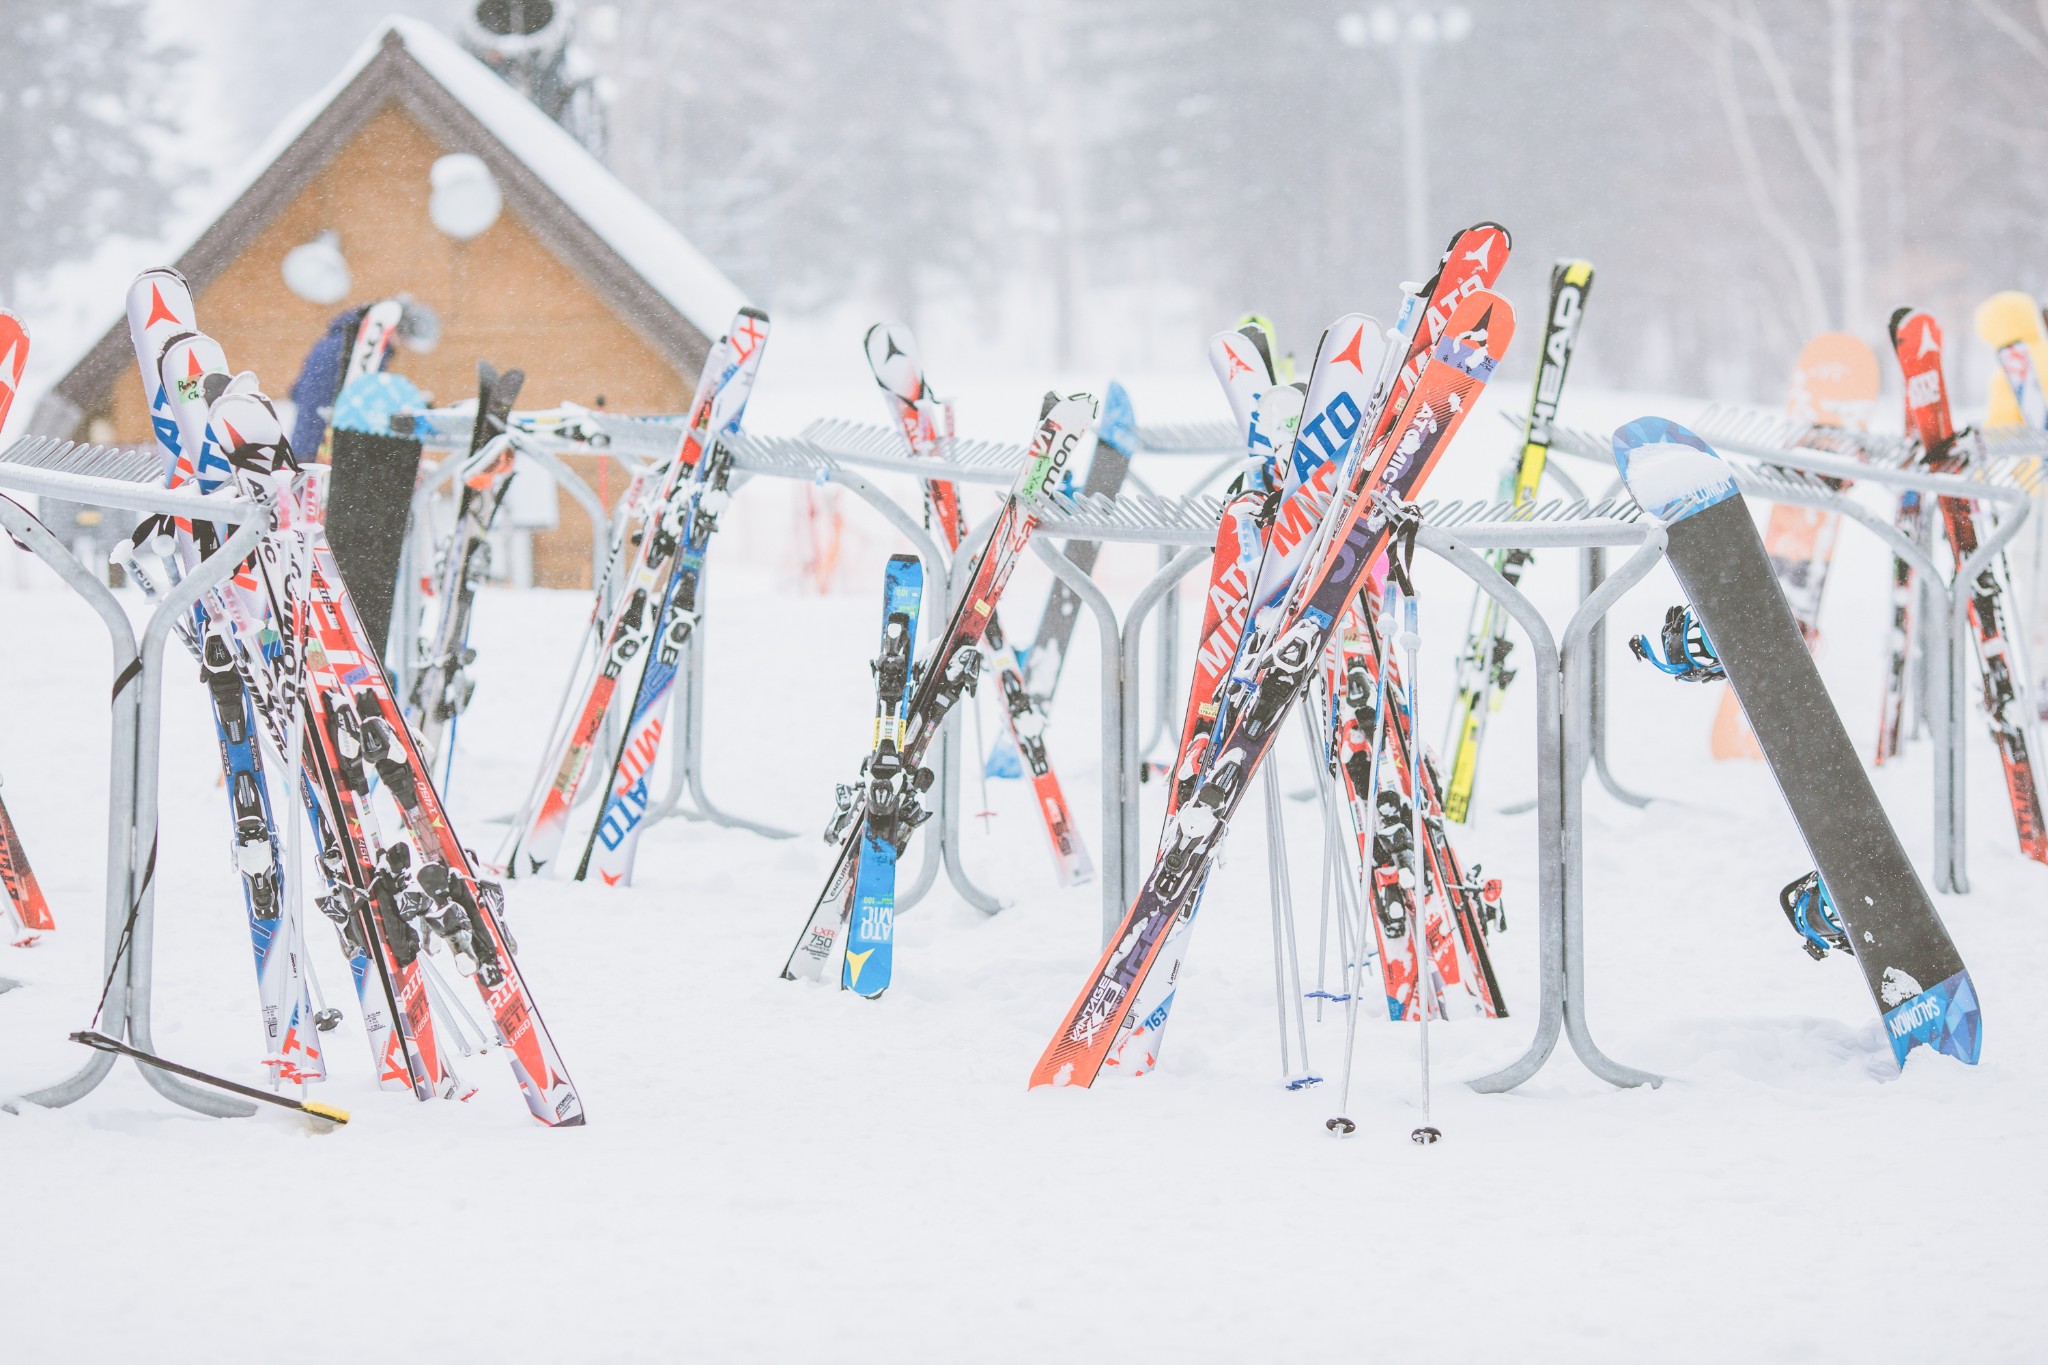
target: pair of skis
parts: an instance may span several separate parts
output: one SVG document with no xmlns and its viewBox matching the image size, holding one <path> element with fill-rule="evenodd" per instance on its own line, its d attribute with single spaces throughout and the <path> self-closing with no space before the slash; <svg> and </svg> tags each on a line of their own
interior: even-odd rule
<svg viewBox="0 0 2048 1365">
<path fill-rule="evenodd" d="M 1402 344 L 1366 373 L 1363 350 L 1365 318 L 1326 332 L 1279 492 L 1279 503 L 1259 579 L 1284 587 L 1269 599 L 1255 587 L 1251 621 L 1195 794 L 1182 806 L 1139 896 L 1032 1073 L 1031 1084 L 1090 1084 L 1139 1017 L 1134 1007 L 1175 922 L 1189 915 L 1251 778 L 1317 672 L 1329 637 L 1393 537 L 1398 503 L 1418 491 L 1503 355 L 1514 330 L 1512 307 L 1490 289 L 1510 247 L 1506 231 L 1489 222 L 1459 233 L 1423 296 L 1408 299 L 1396 335 Z M 1306 500 L 1319 485 L 1330 489 L 1325 510 L 1292 545 L 1289 515 L 1310 516 Z M 1332 474 L 1313 466 L 1316 454 L 1324 455 Z"/>
<path fill-rule="evenodd" d="M 1061 886 L 1074 886 L 1093 880 L 1094 870 L 1045 746 L 1046 706 L 1027 683 L 1023 665 L 992 607 L 983 631 L 987 647 L 985 662 L 998 683 L 1005 724 L 1033 787 L 1036 807 L 1050 847 Z M 951 433 L 951 408 L 931 390 L 914 337 L 901 325 L 879 324 L 868 331 L 863 344 L 873 375 L 914 455 L 937 459 Z M 967 529 L 956 486 L 949 480 L 933 479 L 924 481 L 928 525 L 936 525 L 948 553 L 958 555 Z"/>
<path fill-rule="evenodd" d="M 477 412 L 468 448 L 462 459 L 455 523 L 442 550 L 436 593 L 442 609 L 431 641 L 422 644 L 410 691 L 408 710 L 428 763 L 441 762 L 444 788 L 452 771 L 454 727 L 473 695 L 474 682 L 467 671 L 475 656 L 467 641 L 477 592 L 490 575 L 490 551 L 487 537 L 511 485 L 516 456 L 508 430 L 510 415 L 525 377 L 517 368 L 500 375 L 490 364 L 479 361 Z"/>
<path fill-rule="evenodd" d="M 686 431 L 644 505 L 639 531 L 589 678 L 572 679 L 570 695 L 581 699 L 553 741 L 504 863 L 509 875 L 536 875 L 557 858 L 605 722 L 620 700 L 620 740 L 599 770 L 603 803 L 579 854 L 575 875 L 580 880 L 594 868 L 609 886 L 628 881 L 649 802 L 647 778 L 662 741 L 663 705 L 674 683 L 680 654 L 697 619 L 697 594 L 705 547 L 726 501 L 730 458 L 720 438 L 737 430 L 768 338 L 768 318 L 755 308 L 741 308 L 727 334 L 709 350 Z"/>
<path fill-rule="evenodd" d="M 861 892 L 861 866 L 870 828 L 899 852 L 920 816 L 909 814 L 903 803 L 932 784 L 922 759 L 949 712 L 978 681 L 988 626 L 1005 585 L 1036 524 L 1036 501 L 1055 489 L 1088 440 L 1097 415 L 1093 396 L 1047 393 L 1023 469 L 1006 498 L 955 609 L 916 673 L 909 705 L 896 709 L 901 729 L 881 769 L 887 791 L 881 805 L 861 799 L 862 819 L 843 821 L 838 855 L 781 971 L 782 978 L 821 981 L 836 950 L 853 946 L 846 933 Z M 880 851 L 868 870 L 885 878 L 889 894 L 882 898 L 877 881 L 870 913 L 861 925 L 864 958 L 842 962 L 841 985 L 872 997 L 887 989 L 893 978 L 893 856 Z M 859 792 L 873 792 L 877 776 L 875 758 L 883 751 L 884 727 L 877 725 L 877 742 Z M 886 694 L 878 695 L 878 719 L 889 708 Z"/>
</svg>

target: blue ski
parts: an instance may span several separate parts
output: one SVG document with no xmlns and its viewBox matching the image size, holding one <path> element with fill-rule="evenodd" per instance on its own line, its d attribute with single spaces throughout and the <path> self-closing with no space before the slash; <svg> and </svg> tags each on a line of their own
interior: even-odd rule
<svg viewBox="0 0 2048 1365">
<path fill-rule="evenodd" d="M 913 689 L 912 661 L 923 588 L 923 564 L 913 555 L 895 555 L 888 562 L 885 577 L 885 601 L 880 650 L 873 666 L 878 686 L 872 750 L 865 768 L 861 831 L 850 924 L 842 965 L 842 987 L 873 999 L 891 984 L 893 961 L 893 922 L 897 859 L 914 821 L 911 817 L 916 810 L 914 780 L 919 770 L 905 768 L 901 755 Z"/>
</svg>

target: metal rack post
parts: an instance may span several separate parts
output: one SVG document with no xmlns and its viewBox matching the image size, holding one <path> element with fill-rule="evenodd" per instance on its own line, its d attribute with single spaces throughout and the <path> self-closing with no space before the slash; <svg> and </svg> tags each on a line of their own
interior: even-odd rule
<svg viewBox="0 0 2048 1365">
<path fill-rule="evenodd" d="M 138 511 L 152 511 L 240 526 L 221 547 L 168 592 L 152 613 L 139 644 L 120 601 L 61 545 L 38 519 L 10 498 L 0 497 L 0 523 L 92 606 L 108 630 L 113 657 L 104 966 L 109 982 L 101 1017 L 104 1031 L 150 1053 L 156 844 L 163 646 L 204 595 L 223 584 L 256 549 L 268 519 L 264 510 L 240 498 L 202 495 L 135 481 L 161 475 L 153 452 L 138 460 L 131 453 L 31 437 L 0 455 L 0 487 Z M 247 1117 L 256 1111 L 249 1102 L 193 1087 L 158 1069 L 137 1064 L 145 1080 L 160 1095 L 185 1108 L 214 1117 Z M 44 1107 L 63 1107 L 88 1095 L 113 1069 L 115 1055 L 97 1051 L 74 1075 L 21 1097 Z"/>
</svg>

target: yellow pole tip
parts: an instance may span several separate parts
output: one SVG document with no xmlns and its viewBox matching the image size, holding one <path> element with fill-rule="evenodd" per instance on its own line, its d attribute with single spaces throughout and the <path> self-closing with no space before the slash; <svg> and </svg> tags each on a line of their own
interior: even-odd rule
<svg viewBox="0 0 2048 1365">
<path fill-rule="evenodd" d="M 308 1101 L 301 1104 L 304 1112 L 340 1125 L 348 1123 L 350 1118 L 348 1111 L 332 1106 Z"/>
</svg>

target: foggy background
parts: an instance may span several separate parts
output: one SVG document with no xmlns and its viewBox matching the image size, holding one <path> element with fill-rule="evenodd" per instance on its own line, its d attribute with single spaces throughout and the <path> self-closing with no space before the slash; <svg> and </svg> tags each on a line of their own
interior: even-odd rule
<svg viewBox="0 0 2048 1365">
<path fill-rule="evenodd" d="M 1306 352 L 1327 320 L 1351 308 L 1392 316 L 1397 281 L 1422 275 L 1408 247 L 1401 64 L 1415 63 L 1431 256 L 1458 226 L 1489 217 L 1513 231 L 1517 249 L 1501 288 L 1530 310 L 1556 256 L 1585 255 L 1599 268 L 1576 383 L 1781 402 L 1789 361 L 1811 332 L 1842 327 L 1882 346 L 1885 315 L 1904 302 L 1933 309 L 1956 342 L 1975 343 L 1968 310 L 1998 288 L 2048 289 L 2048 0 L 1464 0 L 1460 5 L 1206 0 L 840 0 L 617 0 L 579 5 L 577 44 L 603 98 L 605 161 L 779 319 L 889 316 L 987 337 L 993 354 L 1070 369 L 1198 367 L 1204 339 L 1248 308 L 1272 315 L 1288 348 Z M 9 41 L 0 54 L 0 296 L 44 336 L 76 305 L 102 325 L 128 273 L 190 236 L 237 168 L 288 111 L 325 84 L 386 13 L 407 13 L 452 31 L 467 0 L 0 0 Z M 1951 369 L 1963 400 L 1980 400 L 1990 365 L 1978 347 Z"/>
</svg>

